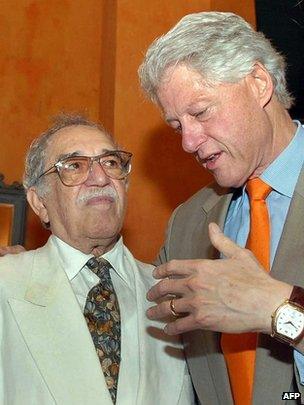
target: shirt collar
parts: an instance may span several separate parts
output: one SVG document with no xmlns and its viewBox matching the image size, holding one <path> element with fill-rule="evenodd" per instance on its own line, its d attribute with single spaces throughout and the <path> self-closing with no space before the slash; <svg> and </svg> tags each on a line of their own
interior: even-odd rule
<svg viewBox="0 0 304 405">
<path fill-rule="evenodd" d="M 281 153 L 266 169 L 261 176 L 261 179 L 271 186 L 275 190 L 280 193 L 291 198 L 293 194 L 299 174 L 303 165 L 304 157 L 304 129 L 299 121 L 294 121 L 297 125 L 297 129 L 293 138 L 286 148 Z"/>
<path fill-rule="evenodd" d="M 133 285 L 134 277 L 133 271 L 128 263 L 125 262 L 124 245 L 122 235 L 111 250 L 105 253 L 102 257 L 108 261 L 111 265 L 118 276 L 122 279 L 129 285 Z"/>
<path fill-rule="evenodd" d="M 60 258 L 63 264 L 64 271 L 65 271 L 70 282 L 85 265 L 88 260 L 94 256 L 91 254 L 86 254 L 71 246 L 66 243 L 56 236 L 52 235 L 52 241 L 57 248 Z"/>
<path fill-rule="evenodd" d="M 58 253 L 63 264 L 64 271 L 65 271 L 70 282 L 76 275 L 77 275 L 86 264 L 88 260 L 94 256 L 91 254 L 86 254 L 74 248 L 66 243 L 56 236 L 54 235 L 51 236 L 53 244 L 57 247 Z M 128 266 L 123 265 L 124 253 L 123 246 L 123 239 L 120 235 L 119 239 L 111 250 L 105 253 L 102 257 L 106 259 L 110 263 L 114 270 L 125 282 L 129 283 L 130 276 L 127 271 L 128 270 Z"/>
</svg>

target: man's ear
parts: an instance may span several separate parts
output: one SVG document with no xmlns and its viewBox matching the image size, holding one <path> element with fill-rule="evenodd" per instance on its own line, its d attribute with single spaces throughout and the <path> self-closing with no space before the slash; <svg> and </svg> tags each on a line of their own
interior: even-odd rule
<svg viewBox="0 0 304 405">
<path fill-rule="evenodd" d="M 44 199 L 40 196 L 39 195 L 35 187 L 30 187 L 27 191 L 27 200 L 29 204 L 35 213 L 37 215 L 38 215 L 42 223 L 49 223 L 49 219 L 47 209 L 44 204 Z"/>
<path fill-rule="evenodd" d="M 254 90 L 259 100 L 260 105 L 262 108 L 266 106 L 271 99 L 273 95 L 274 91 L 274 85 L 271 76 L 267 70 L 264 65 L 259 62 L 256 62 L 252 71 L 249 75 L 252 80 L 252 83 L 254 87 Z"/>
</svg>

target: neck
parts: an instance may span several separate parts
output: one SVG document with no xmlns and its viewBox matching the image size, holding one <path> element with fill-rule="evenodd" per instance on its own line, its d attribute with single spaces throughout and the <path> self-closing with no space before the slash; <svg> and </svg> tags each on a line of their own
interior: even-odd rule
<svg viewBox="0 0 304 405">
<path fill-rule="evenodd" d="M 96 257 L 98 257 L 104 254 L 112 249 L 117 242 L 119 238 L 119 234 L 113 241 L 105 246 L 103 245 L 96 245 L 92 247 L 91 248 L 91 253 Z"/>
<path fill-rule="evenodd" d="M 266 106 L 266 112 L 268 112 L 268 115 L 273 131 L 273 151 L 272 149 L 273 160 L 286 148 L 291 141 L 296 131 L 296 124 L 292 120 L 287 110 L 275 98 L 272 103 L 268 111 Z"/>
<path fill-rule="evenodd" d="M 92 254 L 96 257 L 100 256 L 112 249 L 117 242 L 119 238 L 119 234 L 111 237 L 102 239 L 82 238 L 77 239 L 63 238 L 62 236 L 54 234 L 66 243 L 78 250 L 86 254 Z"/>
</svg>

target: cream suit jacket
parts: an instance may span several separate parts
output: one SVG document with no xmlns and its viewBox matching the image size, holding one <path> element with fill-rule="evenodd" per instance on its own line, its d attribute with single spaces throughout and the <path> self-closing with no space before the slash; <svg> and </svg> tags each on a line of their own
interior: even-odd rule
<svg viewBox="0 0 304 405">
<path fill-rule="evenodd" d="M 0 259 L 0 403 L 10 405 L 76 405 L 95 404 L 112 405 L 110 397 L 91 337 L 82 313 L 62 266 L 55 246 L 50 239 L 43 248 L 17 255 L 9 255 Z M 146 301 L 145 295 L 152 282 L 152 266 L 146 265 L 135 260 L 128 250 L 124 247 L 127 260 L 135 265 L 138 270 L 135 278 L 139 329 L 133 332 L 138 334 L 140 357 L 140 380 L 136 404 L 163 405 L 172 404 L 187 405 L 193 403 L 192 385 L 182 354 L 180 342 L 169 342 L 160 328 L 161 325 L 148 321 L 144 313 L 149 305 Z M 119 398 L 119 386 L 118 387 L 117 405 L 129 404 L 123 398 Z M 119 385 L 124 383 L 121 379 Z"/>
<path fill-rule="evenodd" d="M 158 263 L 176 259 L 219 258 L 218 254 L 210 243 L 208 235 L 208 223 L 215 222 L 223 229 L 224 222 L 232 195 L 231 191 L 212 184 L 199 192 L 175 210 L 170 220 L 168 229 L 166 242 L 159 255 Z M 227 405 L 232 404 L 232 397 L 224 358 L 220 349 L 220 334 L 206 331 L 195 331 L 184 335 L 185 350 L 188 364 L 193 383 L 201 403 L 211 405 Z M 304 397 L 303 387 L 296 382 L 298 378 L 297 371 L 294 367 L 293 349 L 281 343 L 266 335 L 260 334 L 257 351 L 253 404 L 284 404 L 280 397 L 284 391 L 292 391 L 301 392 L 303 401 Z M 274 277 L 294 285 L 304 286 L 304 170 L 302 170 L 296 186 L 271 272 Z M 287 401 L 288 405 L 294 403 L 291 399 Z"/>
</svg>

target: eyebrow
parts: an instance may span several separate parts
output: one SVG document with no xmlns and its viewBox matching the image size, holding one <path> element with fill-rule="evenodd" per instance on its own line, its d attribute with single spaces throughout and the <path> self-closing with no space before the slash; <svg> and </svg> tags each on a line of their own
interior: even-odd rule
<svg viewBox="0 0 304 405">
<path fill-rule="evenodd" d="M 196 100 L 187 105 L 186 112 L 187 113 L 192 110 L 190 109 L 196 109 L 196 108 L 200 109 L 204 109 L 208 108 L 211 103 L 210 97 L 209 99 L 208 96 L 199 96 Z M 163 116 L 166 122 L 169 123 L 173 122 L 174 121 L 179 121 L 179 119 L 174 117 L 169 116 L 165 116 L 167 115 L 163 113 Z M 196 105 L 201 103 L 204 103 L 204 105 L 199 105 L 199 107 Z"/>
<path fill-rule="evenodd" d="M 64 154 L 60 154 L 57 158 L 56 160 L 58 161 L 63 160 L 67 158 L 81 155 L 81 152 L 77 151 L 75 151 L 73 152 Z"/>
<path fill-rule="evenodd" d="M 64 154 L 60 154 L 57 158 L 57 161 L 60 161 L 71 157 L 84 156 L 88 156 L 83 153 L 84 152 L 79 151 L 76 151 L 68 153 Z M 97 156 L 108 153 L 109 152 L 115 152 L 119 149 L 102 149 L 102 150 L 101 154 L 95 155 Z"/>
</svg>

